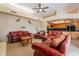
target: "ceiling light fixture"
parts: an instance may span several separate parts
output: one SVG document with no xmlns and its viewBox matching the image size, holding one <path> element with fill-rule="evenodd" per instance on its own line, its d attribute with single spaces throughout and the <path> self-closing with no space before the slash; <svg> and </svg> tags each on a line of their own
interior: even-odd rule
<svg viewBox="0 0 79 59">
<path fill-rule="evenodd" d="M 7 3 L 10 5 L 14 7 L 22 9 L 28 12 L 34 13 L 34 11 L 27 8 L 19 5 L 15 3 Z"/>
<path fill-rule="evenodd" d="M 45 9 L 46 9 L 50 8 L 48 6 L 46 7 L 42 7 L 41 3 L 39 3 L 37 8 L 31 8 L 37 11 L 37 13 L 41 12 L 46 13 Z"/>
<path fill-rule="evenodd" d="M 42 10 L 43 9 L 39 9 L 40 13 Z"/>
</svg>

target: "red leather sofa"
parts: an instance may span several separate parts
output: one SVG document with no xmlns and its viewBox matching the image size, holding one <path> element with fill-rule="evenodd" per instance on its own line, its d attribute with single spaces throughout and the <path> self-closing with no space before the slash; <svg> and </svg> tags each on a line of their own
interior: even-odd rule
<svg viewBox="0 0 79 59">
<path fill-rule="evenodd" d="M 48 39 L 52 39 L 64 33 L 62 32 L 64 31 L 50 31 L 53 33 L 45 35 L 42 36 L 42 40 L 45 41 Z"/>
<path fill-rule="evenodd" d="M 47 45 L 49 40 L 48 40 L 43 43 L 37 43 L 37 42 L 32 44 L 32 48 L 34 49 L 34 56 L 65 56 L 67 54 L 69 45 L 70 43 L 71 36 L 69 34 L 68 36 L 67 34 L 66 39 L 64 39 L 64 41 L 60 43 L 57 49 L 55 48 L 51 48 L 51 47 Z"/>
<path fill-rule="evenodd" d="M 32 34 L 27 31 L 12 31 L 14 32 L 9 32 L 8 35 L 8 42 L 11 43 L 18 42 L 21 36 L 32 36 L 30 35 Z"/>
<path fill-rule="evenodd" d="M 43 38 L 41 37 L 44 36 L 46 32 L 43 30 L 42 30 L 38 32 L 34 35 L 34 38 L 39 39 Z"/>
</svg>

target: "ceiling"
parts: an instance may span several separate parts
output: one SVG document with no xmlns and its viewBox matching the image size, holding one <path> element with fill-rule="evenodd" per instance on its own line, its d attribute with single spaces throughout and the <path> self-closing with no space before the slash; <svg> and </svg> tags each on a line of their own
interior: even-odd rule
<svg viewBox="0 0 79 59">
<path fill-rule="evenodd" d="M 43 8 L 44 7 L 48 6 L 49 8 L 45 10 L 46 12 L 47 13 L 39 12 L 41 13 L 36 13 L 36 11 L 31 8 L 38 8 L 38 3 L 16 3 L 19 5 L 29 9 L 34 11 L 33 15 L 40 17 L 43 17 L 41 18 L 51 15 L 49 14 L 53 14 L 57 9 L 57 8 L 61 8 L 62 6 L 62 8 L 68 5 L 69 4 L 59 3 L 43 3 L 41 4 Z"/>
<path fill-rule="evenodd" d="M 50 15 L 51 14 L 52 14 L 59 8 L 64 8 L 62 9 L 73 6 L 74 7 L 75 6 L 76 8 L 79 4 L 75 3 L 43 3 L 41 4 L 43 8 L 44 7 L 48 6 L 49 8 L 45 10 L 46 12 L 47 13 L 39 12 L 41 13 L 36 13 L 36 11 L 31 8 L 36 8 L 37 7 L 38 9 L 38 3 L 16 3 L 19 5 L 29 9 L 35 12 L 33 13 L 32 14 L 38 17 L 40 17 L 44 18 Z"/>
<path fill-rule="evenodd" d="M 12 9 L 17 6 L 18 10 L 20 6 L 20 9 L 25 9 L 25 11 L 24 12 L 28 14 L 32 14 L 33 16 L 38 17 L 39 19 L 47 18 L 49 16 L 50 17 L 50 16 L 56 16 L 56 15 L 53 15 L 55 13 L 55 11 L 58 13 L 60 8 L 61 9 L 65 11 L 66 8 L 69 8 L 69 12 L 71 9 L 70 7 L 78 7 L 79 8 L 79 3 L 41 3 L 42 7 L 47 7 L 48 6 L 49 8 L 44 11 L 46 11 L 46 13 L 43 13 L 44 12 L 36 13 L 36 10 L 34 10 L 32 8 L 38 8 L 38 3 L 8 3 L 9 5 L 13 5 L 11 6 Z M 62 16 L 63 15 L 63 12 L 61 11 Z M 14 6 L 13 8 L 12 6 Z M 72 9 L 73 10 L 73 8 Z M 16 9 L 16 8 L 15 9 Z M 26 12 L 25 11 L 26 11 Z"/>
</svg>

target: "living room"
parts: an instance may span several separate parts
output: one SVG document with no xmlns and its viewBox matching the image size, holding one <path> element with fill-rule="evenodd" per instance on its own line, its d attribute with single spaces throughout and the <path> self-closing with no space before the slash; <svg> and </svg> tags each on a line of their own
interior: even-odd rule
<svg viewBox="0 0 79 59">
<path fill-rule="evenodd" d="M 40 47 L 39 49 L 36 47 L 39 47 L 39 44 L 43 43 L 47 40 L 50 39 L 50 38 L 53 32 L 56 36 L 57 34 L 60 35 L 63 31 L 64 35 L 71 35 L 71 38 L 73 37 L 74 39 L 72 40 L 70 39 L 70 36 L 69 38 L 72 42 L 71 43 L 76 47 L 74 48 L 71 44 L 70 46 L 71 50 L 70 48 L 69 53 L 67 51 L 66 55 L 72 56 L 73 55 L 79 55 L 78 51 L 79 51 L 78 39 L 79 39 L 78 32 L 79 26 L 78 27 L 79 22 L 78 24 L 79 15 L 78 17 L 79 11 L 77 5 L 79 5 L 79 4 L 73 3 L 61 3 L 63 4 L 59 3 L 12 3 L 14 4 L 6 3 L 0 3 L 0 37 L 1 41 L 0 43 L 2 44 L 0 44 L 2 48 L 1 49 L 1 55 L 10 56 L 31 56 L 35 55 L 37 56 L 41 55 L 42 57 L 42 55 L 47 56 L 56 56 L 54 55 L 60 56 L 65 55 L 66 50 L 62 53 L 58 53 L 60 52 L 57 50 L 51 53 L 50 50 L 46 52 L 42 53 L 39 53 L 45 50 L 42 47 Z M 74 29 L 70 29 L 70 26 L 68 31 L 67 28 L 64 30 L 60 29 L 67 26 L 66 24 L 64 25 L 63 26 L 64 23 L 69 23 L 69 25 L 74 24 L 76 26 L 76 30 Z M 54 25 L 47 27 L 49 22 L 51 24 L 56 24 Z M 73 52 L 72 51 L 72 50 L 78 50 Z M 64 40 L 58 40 L 61 42 Z M 40 52 L 40 48 L 41 48 L 44 50 L 41 50 Z M 70 42 L 70 41 L 68 41 L 68 45 Z M 68 49 L 66 46 L 65 49 Z M 43 35 L 39 35 L 41 34 L 43 34 Z M 76 37 L 73 36 L 76 35 Z M 19 39 L 19 40 L 17 39 L 18 37 Z M 77 40 L 74 40 L 75 38 Z M 57 40 L 56 43 L 58 43 Z M 62 25 L 58 25 L 61 24 L 62 24 Z M 38 52 L 36 51 L 39 50 Z M 14 38 L 13 36 L 14 34 Z M 45 48 L 47 48 L 46 46 Z M 63 24 L 62 23 L 63 21 Z M 39 33 L 40 31 L 40 34 Z M 43 44 L 42 45 L 43 47 Z"/>
</svg>

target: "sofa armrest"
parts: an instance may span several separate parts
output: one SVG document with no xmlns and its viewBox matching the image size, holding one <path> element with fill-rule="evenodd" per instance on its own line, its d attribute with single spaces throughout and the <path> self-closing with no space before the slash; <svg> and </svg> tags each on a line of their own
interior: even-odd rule
<svg viewBox="0 0 79 59">
<path fill-rule="evenodd" d="M 11 39 L 13 37 L 11 35 L 7 35 L 8 39 Z"/>
<path fill-rule="evenodd" d="M 49 48 L 51 47 L 44 45 L 46 44 L 38 43 L 33 43 L 32 46 L 32 48 L 43 53 L 48 56 L 64 56 L 64 54 L 60 53 L 60 52 L 53 48 Z"/>
<path fill-rule="evenodd" d="M 7 35 L 8 39 L 8 42 L 11 43 L 12 42 L 11 38 L 12 40 L 12 36 L 11 35 Z"/>
</svg>

